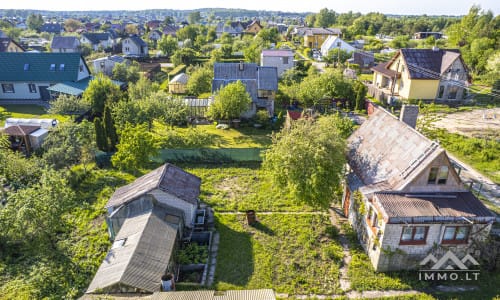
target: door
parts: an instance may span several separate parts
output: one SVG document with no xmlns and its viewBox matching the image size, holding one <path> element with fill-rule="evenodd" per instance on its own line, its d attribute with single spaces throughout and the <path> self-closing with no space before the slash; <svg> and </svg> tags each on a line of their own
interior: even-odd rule
<svg viewBox="0 0 500 300">
<path fill-rule="evenodd" d="M 50 100 L 50 92 L 47 90 L 48 86 L 39 86 L 40 93 L 41 99 L 41 100 L 46 101 Z"/>
<path fill-rule="evenodd" d="M 344 213 L 345 216 L 348 217 L 350 204 L 350 192 L 349 188 L 346 188 L 346 191 L 344 201 L 344 205 L 343 209 Z"/>
</svg>

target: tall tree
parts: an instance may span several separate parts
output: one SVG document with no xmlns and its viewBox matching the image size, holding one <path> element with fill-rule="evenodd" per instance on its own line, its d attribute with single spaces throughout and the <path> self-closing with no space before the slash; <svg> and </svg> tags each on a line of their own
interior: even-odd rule
<svg viewBox="0 0 500 300">
<path fill-rule="evenodd" d="M 109 106 L 105 106 L 103 124 L 104 122 L 104 131 L 106 135 L 108 147 L 108 153 L 109 151 L 113 151 L 116 149 L 116 145 L 118 142 L 118 137 L 115 126 L 113 118 L 112 118 L 110 106 L 108 105 Z"/>
<path fill-rule="evenodd" d="M 283 130 L 274 136 L 272 145 L 265 153 L 263 164 L 263 168 L 267 170 L 275 184 L 289 193 L 297 200 L 318 207 L 324 208 L 329 206 L 342 177 L 345 159 L 346 142 L 342 127 L 344 122 L 340 116 L 332 115 L 322 117 L 315 122 L 308 120 L 299 121 L 289 130 Z"/>
<path fill-rule="evenodd" d="M 242 113 L 248 110 L 250 105 L 252 101 L 250 95 L 246 90 L 245 85 L 240 81 L 236 81 L 238 82 L 230 83 L 218 91 L 212 104 L 209 108 L 207 115 L 213 119 L 231 120 L 239 118 Z"/>
<path fill-rule="evenodd" d="M 139 169 L 147 167 L 147 165 L 150 161 L 150 157 L 156 154 L 158 150 L 158 146 L 154 138 L 153 134 L 148 131 L 146 124 L 132 125 L 128 123 L 120 133 L 120 142 L 117 146 L 117 152 L 113 155 L 111 160 L 113 165 L 121 170 L 125 170 L 137 173 Z"/>
<path fill-rule="evenodd" d="M 29 15 L 26 21 L 26 25 L 27 25 L 29 29 L 34 30 L 38 32 L 43 24 L 45 23 L 41 14 L 33 14 L 33 13 Z"/>
<path fill-rule="evenodd" d="M 81 22 L 75 19 L 69 18 L 64 21 L 64 27 L 65 31 L 70 32 L 74 32 L 80 28 L 81 28 L 82 24 Z"/>
<path fill-rule="evenodd" d="M 96 144 L 98 149 L 104 151 L 108 151 L 109 146 L 108 145 L 107 139 L 103 123 L 101 118 L 95 118 L 94 121 L 95 132 L 96 138 Z"/>
<path fill-rule="evenodd" d="M 159 40 L 158 46 L 159 50 L 161 50 L 163 54 L 169 57 L 178 49 L 178 40 L 173 37 L 169 35 L 164 35 L 160 41 Z"/>
<path fill-rule="evenodd" d="M 212 83 L 213 75 L 213 71 L 210 69 L 204 67 L 202 68 L 197 68 L 191 73 L 189 78 L 187 84 L 186 88 L 190 95 L 197 96 L 201 94 L 211 92 Z"/>
<path fill-rule="evenodd" d="M 189 13 L 187 18 L 189 23 L 190 24 L 194 24 L 198 23 L 201 19 L 201 13 L 199 11 L 196 11 Z"/>
<path fill-rule="evenodd" d="M 121 93 L 119 87 L 112 82 L 109 78 L 101 74 L 98 74 L 97 77 L 90 82 L 88 87 L 85 91 L 82 96 L 83 100 L 91 105 L 92 112 L 95 114 L 102 115 L 104 108 L 106 104 L 110 104 L 118 101 L 121 97 Z"/>
</svg>

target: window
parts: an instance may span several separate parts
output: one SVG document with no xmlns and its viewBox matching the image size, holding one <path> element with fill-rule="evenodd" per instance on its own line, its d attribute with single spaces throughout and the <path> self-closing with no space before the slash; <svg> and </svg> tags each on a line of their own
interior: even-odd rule
<svg viewBox="0 0 500 300">
<path fill-rule="evenodd" d="M 426 242 L 426 238 L 428 231 L 429 227 L 427 226 L 405 226 L 403 228 L 400 240 L 400 245 L 414 245 L 425 244 Z"/>
<path fill-rule="evenodd" d="M 449 89 L 448 99 L 456 99 L 458 91 L 458 87 L 456 86 L 450 86 Z"/>
<path fill-rule="evenodd" d="M 56 67 L 56 64 L 50 64 L 50 66 L 49 70 L 51 71 L 55 71 Z"/>
<path fill-rule="evenodd" d="M 105 68 L 105 63 L 106 62 L 102 61 L 100 63 L 100 68 L 103 69 Z"/>
<path fill-rule="evenodd" d="M 28 71 L 29 69 L 29 64 L 27 63 L 25 64 L 24 65 L 24 71 Z"/>
<path fill-rule="evenodd" d="M 448 167 L 446 166 L 442 166 L 440 167 L 432 167 L 430 170 L 428 180 L 428 184 L 438 184 L 442 185 L 446 184 L 449 171 Z"/>
<path fill-rule="evenodd" d="M 283 64 L 288 64 L 289 62 L 289 58 L 287 57 L 283 57 L 282 60 Z"/>
<path fill-rule="evenodd" d="M 448 175 L 448 167 L 446 166 L 441 166 L 439 169 L 439 170 L 437 178 L 437 184 L 446 184 Z"/>
<path fill-rule="evenodd" d="M 128 52 L 130 51 L 130 48 L 129 47 L 125 47 L 125 51 Z"/>
<path fill-rule="evenodd" d="M 438 167 L 432 167 L 429 174 L 428 180 L 428 184 L 435 184 L 436 182 L 438 170 Z"/>
<path fill-rule="evenodd" d="M 65 67 L 65 64 L 60 64 L 59 67 L 59 71 L 64 71 Z"/>
<path fill-rule="evenodd" d="M 439 89 L 438 98 L 442 98 L 444 93 L 444 86 L 440 86 Z"/>
<path fill-rule="evenodd" d="M 28 84 L 30 93 L 37 93 L 36 85 L 34 84 Z"/>
<path fill-rule="evenodd" d="M 83 65 L 80 65 L 79 68 L 79 72 L 83 72 Z"/>
<path fill-rule="evenodd" d="M 2 84 L 2 87 L 3 93 L 15 93 L 13 84 Z"/>
<path fill-rule="evenodd" d="M 446 226 L 445 229 L 443 236 L 442 243 L 445 244 L 454 244 L 467 243 L 467 241 L 470 229 L 470 226 Z"/>
</svg>

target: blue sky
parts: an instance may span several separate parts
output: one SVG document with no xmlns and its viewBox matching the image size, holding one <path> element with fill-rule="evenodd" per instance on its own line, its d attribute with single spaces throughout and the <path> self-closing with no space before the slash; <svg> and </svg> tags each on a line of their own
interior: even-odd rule
<svg viewBox="0 0 500 300">
<path fill-rule="evenodd" d="M 400 0 L 381 0 L 377 1 L 369 0 L 339 0 L 335 1 L 331 0 L 252 0 L 248 1 L 240 0 L 186 0 L 182 1 L 162 0 L 124 0 L 120 1 L 102 0 L 86 0 L 82 1 L 74 0 L 67 1 L 53 0 L 3 0 L 0 5 L 1 9 L 35 9 L 58 10 L 113 10 L 122 9 L 127 10 L 158 9 L 192 9 L 210 7 L 239 8 L 263 10 L 277 10 L 299 12 L 316 12 L 325 7 L 340 12 L 345 12 L 349 11 L 365 13 L 375 11 L 390 14 L 460 15 L 465 15 L 473 4 L 478 4 L 484 9 L 490 9 L 496 14 L 500 14 L 500 0 L 478 0 L 474 1 L 460 0 L 414 0 L 410 1 Z"/>
</svg>

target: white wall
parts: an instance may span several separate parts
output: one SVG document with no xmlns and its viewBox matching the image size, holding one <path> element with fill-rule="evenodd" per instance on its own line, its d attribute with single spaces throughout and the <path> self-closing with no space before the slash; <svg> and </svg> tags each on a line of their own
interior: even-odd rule
<svg viewBox="0 0 500 300">
<path fill-rule="evenodd" d="M 79 65 L 83 67 L 82 71 L 78 70 L 78 75 L 77 79 L 78 81 L 82 79 L 86 78 L 90 76 L 90 72 L 87 67 L 85 63 L 81 57 L 80 60 Z"/>
<path fill-rule="evenodd" d="M 24 82 L 0 82 L 0 99 L 23 99 L 30 100 L 41 99 L 40 91 L 39 86 L 46 86 L 46 87 L 50 86 L 50 83 L 33 82 L 36 86 L 36 93 L 32 93 L 30 92 L 28 83 Z M 2 88 L 2 84 L 14 84 L 14 93 L 4 93 Z"/>
<path fill-rule="evenodd" d="M 288 63 L 286 64 L 283 63 L 283 57 L 271 56 L 265 56 L 261 55 L 261 66 L 268 66 L 277 67 L 277 72 L 279 77 L 281 77 L 282 73 L 289 69 L 293 68 L 294 66 L 293 56 L 289 56 L 288 59 Z"/>
</svg>

